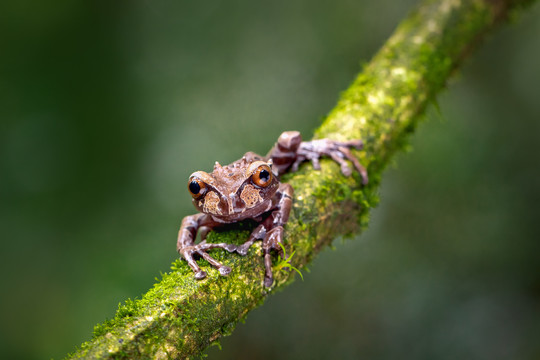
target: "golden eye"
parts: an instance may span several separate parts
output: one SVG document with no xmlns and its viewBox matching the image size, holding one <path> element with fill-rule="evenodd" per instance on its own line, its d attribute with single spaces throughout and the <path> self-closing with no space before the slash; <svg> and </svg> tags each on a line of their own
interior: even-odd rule
<svg viewBox="0 0 540 360">
<path fill-rule="evenodd" d="M 205 194 L 207 189 L 206 184 L 202 181 L 196 178 L 191 178 L 189 179 L 188 184 L 188 189 L 193 198 L 197 199 L 204 195 Z"/>
<path fill-rule="evenodd" d="M 269 185 L 271 183 L 272 179 L 272 172 L 269 166 L 265 165 L 260 165 L 255 171 L 252 176 L 252 180 L 254 184 L 260 187 L 265 187 Z"/>
</svg>

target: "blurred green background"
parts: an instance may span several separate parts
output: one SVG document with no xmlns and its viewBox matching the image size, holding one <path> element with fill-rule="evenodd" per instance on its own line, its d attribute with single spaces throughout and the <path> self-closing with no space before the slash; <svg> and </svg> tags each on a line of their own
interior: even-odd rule
<svg viewBox="0 0 540 360">
<path fill-rule="evenodd" d="M 52 3 L 24 0 L 0 4 L 0 205 L 2 290 L 0 308 L 0 357 L 8 359 L 61 358 L 91 336 L 92 326 L 112 316 L 119 302 L 142 295 L 175 258 L 176 233 L 182 217 L 194 212 L 186 188 L 186 179 L 193 170 L 210 170 L 215 159 L 228 164 L 248 150 L 265 153 L 283 130 L 298 129 L 308 138 L 364 63 L 369 60 L 416 1 L 229 1 L 87 1 L 59 0 Z M 371 227 L 358 239 L 335 243 L 336 251 L 325 251 L 315 260 L 304 280 L 269 298 L 266 305 L 252 312 L 232 335 L 207 352 L 215 359 L 304 359 L 311 358 L 370 359 L 527 359 L 540 358 L 540 228 L 538 219 L 540 199 L 540 6 L 536 6 L 521 16 L 518 22 L 499 30 L 480 48 L 439 98 L 440 114 L 432 108 L 412 139 L 413 152 L 397 156 L 396 165 L 386 172 L 380 192 L 381 205 L 372 212 Z"/>
</svg>

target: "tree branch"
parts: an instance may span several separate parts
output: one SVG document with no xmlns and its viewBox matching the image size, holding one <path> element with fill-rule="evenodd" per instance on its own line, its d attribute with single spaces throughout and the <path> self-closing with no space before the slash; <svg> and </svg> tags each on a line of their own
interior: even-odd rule
<svg viewBox="0 0 540 360">
<path fill-rule="evenodd" d="M 428 0 L 402 22 L 389 40 L 348 89 L 316 133 L 317 138 L 326 137 L 339 140 L 364 139 L 365 149 L 356 153 L 369 172 L 370 184 L 362 188 L 358 174 L 348 178 L 342 176 L 338 166 L 330 160 L 321 161 L 322 171 L 316 171 L 307 163 L 297 173 L 286 175 L 283 181 L 289 182 L 295 190 L 294 204 L 285 234 L 287 253 L 295 252 L 291 264 L 302 270 L 323 247 L 337 238 L 357 234 L 367 225 L 369 209 L 378 203 L 377 190 L 382 172 L 395 152 L 406 146 L 408 138 L 430 102 L 434 102 L 436 94 L 444 87 L 448 79 L 482 38 L 512 13 L 533 1 L 529 0 Z M 283 287 L 294 280 L 295 272 L 281 271 L 274 267 L 276 283 L 274 290 L 268 291 L 262 284 L 264 269 L 261 246 L 253 245 L 246 257 L 214 250 L 213 257 L 234 269 L 229 277 L 223 277 L 202 260 L 198 260 L 208 273 L 206 280 L 196 281 L 186 262 L 176 261 L 171 271 L 139 300 L 130 301 L 120 307 L 114 319 L 96 326 L 93 340 L 82 345 L 71 357 L 108 358 L 184 358 L 198 354 L 222 336 L 230 334 L 239 320 L 245 317 L 248 312 L 262 303 L 269 293 Z M 253 224 L 240 224 L 232 230 L 211 233 L 207 241 L 241 243 L 248 237 Z"/>
</svg>

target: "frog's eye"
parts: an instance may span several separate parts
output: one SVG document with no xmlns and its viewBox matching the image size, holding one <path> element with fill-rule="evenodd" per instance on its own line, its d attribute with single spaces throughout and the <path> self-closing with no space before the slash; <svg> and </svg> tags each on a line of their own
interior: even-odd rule
<svg viewBox="0 0 540 360">
<path fill-rule="evenodd" d="M 265 165 L 260 165 L 255 171 L 252 176 L 252 180 L 254 184 L 261 187 L 265 187 L 269 185 L 271 183 L 272 179 L 272 172 L 269 166 Z"/>
<path fill-rule="evenodd" d="M 202 181 L 196 178 L 191 178 L 189 179 L 188 184 L 188 189 L 193 198 L 197 199 L 198 198 L 199 198 L 206 193 L 207 189 L 206 184 Z"/>
</svg>

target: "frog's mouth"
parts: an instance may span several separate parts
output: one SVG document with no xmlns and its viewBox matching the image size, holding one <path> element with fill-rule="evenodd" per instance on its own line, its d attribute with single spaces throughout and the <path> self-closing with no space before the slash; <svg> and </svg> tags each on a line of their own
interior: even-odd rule
<svg viewBox="0 0 540 360">
<path fill-rule="evenodd" d="M 208 193 L 203 201 L 198 204 L 201 209 L 206 213 L 212 215 L 215 220 L 221 222 L 234 222 L 256 217 L 269 210 L 273 207 L 273 196 L 278 186 L 273 186 L 262 191 L 253 186 L 248 184 L 235 192 L 227 195 L 217 191 L 213 194 Z"/>
<path fill-rule="evenodd" d="M 217 220 L 221 222 L 234 222 L 256 217 L 266 212 L 272 208 L 272 200 L 268 199 L 258 203 L 256 206 L 250 208 L 244 207 L 229 207 L 229 214 L 217 215 L 212 216 Z"/>
<path fill-rule="evenodd" d="M 244 218 L 255 216 L 260 213 L 266 211 L 267 204 L 270 201 L 265 201 L 261 195 L 259 190 L 250 185 L 246 185 L 240 193 L 231 193 L 228 197 L 223 197 L 222 201 L 226 203 L 221 207 L 227 209 L 227 217 Z"/>
</svg>

